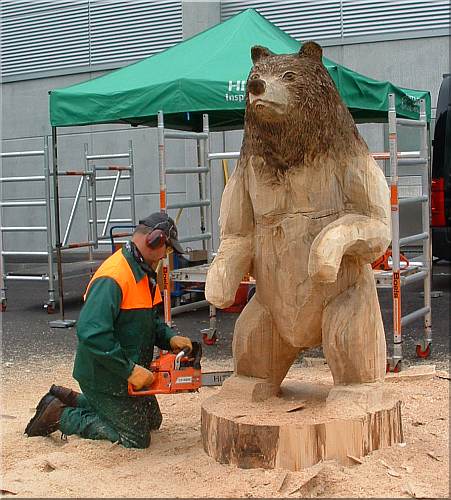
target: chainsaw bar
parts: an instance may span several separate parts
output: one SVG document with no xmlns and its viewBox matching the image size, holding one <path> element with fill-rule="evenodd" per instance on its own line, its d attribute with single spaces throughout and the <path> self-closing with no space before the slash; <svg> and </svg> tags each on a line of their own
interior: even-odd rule
<svg viewBox="0 0 451 500">
<path fill-rule="evenodd" d="M 201 386 L 221 386 L 225 380 L 233 374 L 233 371 L 224 371 L 222 372 L 206 372 L 201 374 Z"/>
</svg>

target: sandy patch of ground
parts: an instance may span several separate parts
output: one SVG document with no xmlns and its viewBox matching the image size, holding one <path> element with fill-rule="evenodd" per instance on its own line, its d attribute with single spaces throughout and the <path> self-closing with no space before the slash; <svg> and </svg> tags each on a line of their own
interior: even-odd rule
<svg viewBox="0 0 451 500">
<path fill-rule="evenodd" d="M 72 360 L 47 360 L 26 366 L 6 365 L 3 370 L 1 415 L 2 463 L 2 489 L 17 493 L 17 497 L 223 497 L 277 497 L 281 498 L 312 497 L 437 497 L 449 498 L 449 380 L 435 376 L 426 380 L 400 380 L 386 385 L 403 401 L 403 425 L 406 444 L 374 452 L 354 466 L 341 466 L 334 462 L 327 462 L 301 472 L 256 469 L 244 470 L 232 466 L 219 464 L 203 452 L 200 433 L 200 405 L 202 400 L 213 394 L 216 388 L 204 388 L 198 393 L 159 397 L 164 419 L 162 428 L 153 434 L 151 448 L 144 450 L 131 450 L 106 442 L 84 440 L 72 435 L 64 442 L 58 432 L 47 438 L 27 438 L 23 432 L 36 404 L 53 382 L 77 388 L 71 377 Z M 290 379 L 326 383 L 332 380 L 327 365 L 308 367 L 293 367 L 289 374 Z M 204 370 L 231 368 L 230 363 L 216 363 L 204 366 Z"/>
</svg>

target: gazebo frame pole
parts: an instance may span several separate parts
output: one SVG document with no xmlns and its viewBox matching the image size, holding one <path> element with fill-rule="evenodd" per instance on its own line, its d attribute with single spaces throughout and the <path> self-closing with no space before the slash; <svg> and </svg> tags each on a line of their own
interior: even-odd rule
<svg viewBox="0 0 451 500">
<path fill-rule="evenodd" d="M 53 185 L 54 207 L 55 229 L 55 242 L 58 278 L 59 304 L 61 319 L 49 322 L 49 325 L 54 328 L 68 328 L 74 325 L 77 321 L 73 320 L 65 320 L 64 299 L 62 261 L 62 250 L 60 220 L 59 193 L 58 178 L 58 162 L 57 139 L 57 127 L 53 126 L 52 129 L 52 146 L 53 168 Z"/>
</svg>

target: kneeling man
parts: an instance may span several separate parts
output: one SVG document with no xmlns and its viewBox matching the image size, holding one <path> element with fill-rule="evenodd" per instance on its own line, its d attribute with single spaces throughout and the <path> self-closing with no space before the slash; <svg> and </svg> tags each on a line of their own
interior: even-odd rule
<svg viewBox="0 0 451 500">
<path fill-rule="evenodd" d="M 103 262 L 88 285 L 77 326 L 78 344 L 73 374 L 80 386 L 82 394 L 64 387 L 53 385 L 37 406 L 36 414 L 27 425 L 25 432 L 28 436 L 46 436 L 58 430 L 67 435 L 75 434 L 87 439 L 103 439 L 119 443 L 126 447 L 145 448 L 149 446 L 151 438 L 150 431 L 160 428 L 162 417 L 156 397 L 129 397 L 128 392 L 128 382 L 138 389 L 151 385 L 154 375 L 146 368 L 152 360 L 154 345 L 162 349 L 176 351 L 192 349 L 190 338 L 176 335 L 159 317 L 155 306 L 162 301 L 154 270 L 157 264 L 171 248 L 178 253 L 184 253 L 177 239 L 177 230 L 173 220 L 165 213 L 155 213 L 138 222 L 131 241 Z"/>
</svg>

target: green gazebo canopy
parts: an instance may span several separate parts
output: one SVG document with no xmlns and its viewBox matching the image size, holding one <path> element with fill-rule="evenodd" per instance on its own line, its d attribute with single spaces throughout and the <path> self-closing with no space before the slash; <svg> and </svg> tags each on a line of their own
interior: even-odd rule
<svg viewBox="0 0 451 500">
<path fill-rule="evenodd" d="M 134 125 L 156 125 L 156 115 L 161 109 L 165 116 L 165 126 L 179 129 L 198 130 L 202 128 L 202 113 L 208 113 L 211 129 L 229 129 L 242 127 L 245 107 L 245 83 L 251 67 L 250 48 L 254 45 L 264 45 L 275 53 L 293 53 L 299 50 L 301 44 L 253 10 L 249 9 L 232 18 L 162 52 L 98 78 L 50 92 L 50 120 L 52 126 L 69 126 L 108 123 L 128 123 Z M 395 93 L 398 115 L 407 118 L 419 118 L 419 99 L 425 99 L 428 121 L 430 117 L 430 95 L 428 91 L 415 90 L 398 87 L 387 81 L 378 81 L 364 76 L 325 58 L 323 60 L 341 95 L 356 120 L 362 122 L 387 121 L 388 93 Z"/>
</svg>

